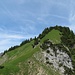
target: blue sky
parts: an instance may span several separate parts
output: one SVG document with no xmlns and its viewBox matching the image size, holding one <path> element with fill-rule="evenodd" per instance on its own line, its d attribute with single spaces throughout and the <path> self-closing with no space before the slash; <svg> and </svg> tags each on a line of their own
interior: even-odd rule
<svg viewBox="0 0 75 75">
<path fill-rule="evenodd" d="M 0 52 L 2 52 L 12 46 L 19 44 L 25 39 L 36 36 L 43 31 L 44 28 L 52 26 L 57 25 L 67 26 L 75 32 L 75 26 L 74 28 L 75 24 L 75 0 L 0 0 Z"/>
</svg>

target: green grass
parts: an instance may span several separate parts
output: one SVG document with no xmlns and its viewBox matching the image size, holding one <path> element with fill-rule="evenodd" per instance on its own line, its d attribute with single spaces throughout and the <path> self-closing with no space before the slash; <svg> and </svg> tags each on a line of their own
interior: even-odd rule
<svg viewBox="0 0 75 75">
<path fill-rule="evenodd" d="M 20 62 L 23 62 L 26 61 L 27 59 L 30 58 L 34 53 L 41 49 L 39 49 L 39 47 L 38 46 L 34 49 L 32 48 L 31 43 L 27 43 L 26 45 L 24 45 L 21 47 L 18 48 L 12 51 L 11 51 L 6 54 L 8 55 L 8 61 L 6 63 L 4 63 L 5 68 L 4 69 L 0 69 L 0 73 L 2 73 L 3 75 L 7 75 L 10 74 L 10 72 L 13 72 L 16 73 L 17 71 L 19 71 L 19 67 L 17 65 Z M 7 72 L 7 73 L 6 73 Z M 6 74 L 5 73 L 6 73 Z"/>
<path fill-rule="evenodd" d="M 61 32 L 59 31 L 54 29 L 46 35 L 41 41 L 42 42 L 47 39 L 50 39 L 53 43 L 57 44 L 61 42 L 61 38 L 60 40 L 61 34 L 60 36 Z"/>
<path fill-rule="evenodd" d="M 35 54 L 36 52 L 40 50 L 39 46 L 40 44 L 35 47 L 35 48 L 32 48 L 32 45 L 34 41 L 31 41 L 30 43 L 28 43 L 18 48 L 17 48 L 15 50 L 6 53 L 8 58 L 6 62 L 2 64 L 4 65 L 4 68 L 3 69 L 0 69 L 0 75 L 2 74 L 2 75 L 12 75 L 10 73 L 13 73 L 14 75 L 16 75 L 16 73 L 20 71 L 20 68 L 18 66 L 18 64 L 23 62 L 27 62 L 28 59 L 32 58 L 33 54 Z M 61 36 L 60 36 L 60 32 L 58 30 L 55 30 L 54 29 L 46 35 L 43 39 L 41 39 L 41 43 L 43 43 L 44 40 L 49 39 L 54 43 L 60 43 L 62 41 L 60 39 Z M 41 65 L 38 63 L 39 65 L 42 66 L 44 69 L 48 70 L 48 72 L 49 72 L 48 75 L 55 75 L 55 73 L 53 73 L 53 70 L 50 69 L 44 66 L 46 66 L 41 64 Z M 26 64 L 21 64 L 24 65 L 25 68 L 28 68 L 28 65 L 26 66 Z M 27 70 L 26 70 L 26 74 L 25 75 L 27 74 Z M 56 74 L 56 75 L 59 75 L 59 74 Z M 0 58 L 1 60 L 2 58 Z M 49 73 L 51 73 L 49 74 Z M 52 72 L 52 73 L 51 72 Z"/>
</svg>

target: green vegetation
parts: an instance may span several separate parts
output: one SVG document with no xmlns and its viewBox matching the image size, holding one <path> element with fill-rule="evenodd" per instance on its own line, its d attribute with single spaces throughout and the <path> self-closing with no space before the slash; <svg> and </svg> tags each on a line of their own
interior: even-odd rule
<svg viewBox="0 0 75 75">
<path fill-rule="evenodd" d="M 42 38 L 41 42 L 44 42 L 44 40 L 49 39 L 54 43 L 57 44 L 55 43 L 60 43 L 61 41 L 60 37 L 62 36 L 60 34 L 62 33 L 59 31 L 54 29 L 52 30 L 43 38 Z"/>
<path fill-rule="evenodd" d="M 0 69 L 3 69 L 4 67 L 5 66 L 0 66 Z"/>
<path fill-rule="evenodd" d="M 74 47 L 75 43 L 75 36 L 73 32 L 74 31 L 71 31 L 68 27 L 54 26 L 56 27 L 45 28 L 43 32 L 37 37 L 33 38 L 33 39 L 31 38 L 22 42 L 19 46 L 16 46 L 12 47 L 5 51 L 4 52 L 1 58 L 0 59 L 0 60 L 3 59 L 4 56 L 6 56 L 6 61 L 1 64 L 0 65 L 3 65 L 1 66 L 0 67 L 0 75 L 35 75 L 33 74 L 37 75 L 38 70 L 40 67 L 40 69 L 44 74 L 44 75 L 48 74 L 46 75 L 60 75 L 58 71 L 53 71 L 55 70 L 51 67 L 45 66 L 47 65 L 43 63 L 38 61 L 34 56 L 34 53 L 36 56 L 36 53 L 41 51 L 41 47 L 44 51 L 45 50 L 50 46 L 54 51 L 57 56 L 56 50 L 56 46 L 60 49 L 58 50 L 62 50 L 64 51 L 71 57 L 74 69 L 74 73 L 73 75 L 75 74 L 75 45 Z M 71 75 L 72 75 L 72 71 L 69 68 L 68 70 L 65 66 L 66 72 L 65 70 L 65 74 L 68 73 L 68 75 L 69 75 L 69 71 L 71 71 L 70 74 Z M 45 51 L 48 53 L 49 53 L 49 50 Z M 47 63 L 51 65 L 51 63 L 47 62 Z M 59 64 L 59 66 L 62 66 L 62 64 Z M 49 45 L 49 46 L 47 45 L 48 43 Z M 45 59 L 48 60 L 48 58 Z M 68 47 L 68 51 L 67 49 Z"/>
</svg>

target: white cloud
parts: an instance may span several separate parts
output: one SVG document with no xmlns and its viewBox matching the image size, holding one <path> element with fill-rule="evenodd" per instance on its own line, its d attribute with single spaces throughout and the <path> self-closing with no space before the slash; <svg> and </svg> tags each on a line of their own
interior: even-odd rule
<svg viewBox="0 0 75 75">
<path fill-rule="evenodd" d="M 4 52 L 3 51 L 8 49 L 12 46 L 17 45 L 19 45 L 21 41 L 20 41 L 16 39 L 15 40 L 9 39 L 5 39 L 7 38 L 1 40 L 0 38 L 0 52 Z"/>
<path fill-rule="evenodd" d="M 67 21 L 71 24 L 67 25 L 64 26 L 68 26 L 71 28 L 69 29 L 75 30 L 75 26 L 74 28 L 75 22 L 75 3 L 74 3 L 75 1 L 71 0 L 67 1 L 69 0 L 5 0 L 7 1 L 3 0 L 1 1 L 0 2 L 1 9 L 2 11 L 0 13 L 1 13 L 4 15 L 0 18 L 4 20 L 2 21 L 5 22 L 1 24 L 4 24 L 4 27 L 1 27 L 0 25 L 0 38 L 2 45 L 0 43 L 1 48 L 0 46 L 0 51 L 2 47 L 2 51 L 3 50 L 5 46 L 5 49 L 9 47 L 9 45 L 11 46 L 19 43 L 19 40 L 26 39 L 32 37 L 36 36 L 35 35 L 34 33 L 39 34 L 36 32 L 36 28 L 38 31 L 42 31 L 42 29 L 40 29 L 50 25 L 51 22 L 52 24 L 52 25 L 56 23 L 61 24 L 59 25 L 63 24 L 62 25 L 66 23 L 61 23 Z M 58 22 L 53 22 L 56 21 Z M 3 12 L 4 10 L 4 13 Z M 64 20 L 66 21 L 63 21 Z M 32 33 L 34 34 L 31 34 Z"/>
<path fill-rule="evenodd" d="M 71 5 L 72 10 L 71 8 L 69 16 L 69 21 L 70 25 L 68 25 L 70 29 L 74 31 L 75 33 L 75 9 L 73 5 Z M 73 4 L 73 3 L 72 2 L 72 4 Z"/>
<path fill-rule="evenodd" d="M 9 40 L 7 39 L 2 39 L 4 40 L 0 40 L 0 46 L 7 45 L 5 44 L 9 43 Z"/>
<path fill-rule="evenodd" d="M 16 39 L 21 39 L 26 38 L 24 36 L 16 35 L 4 35 L 5 38 L 9 38 Z"/>
<path fill-rule="evenodd" d="M 42 14 L 41 17 L 43 18 L 51 16 L 60 18 L 68 20 L 68 18 L 67 17 L 56 14 Z"/>
<path fill-rule="evenodd" d="M 24 36 L 20 35 L 17 35 L 13 34 L 15 35 L 9 34 L 0 34 L 0 52 L 2 52 L 7 49 L 8 49 L 12 46 L 19 45 L 23 40 L 28 39 L 31 37 L 34 37 L 34 35 L 28 35 Z"/>
<path fill-rule="evenodd" d="M 26 39 L 27 37 L 21 35 L 13 34 L 0 34 L 0 38 L 7 39 Z"/>
<path fill-rule="evenodd" d="M 68 26 L 72 31 L 73 29 L 74 34 L 75 32 L 75 25 L 70 25 Z"/>
</svg>

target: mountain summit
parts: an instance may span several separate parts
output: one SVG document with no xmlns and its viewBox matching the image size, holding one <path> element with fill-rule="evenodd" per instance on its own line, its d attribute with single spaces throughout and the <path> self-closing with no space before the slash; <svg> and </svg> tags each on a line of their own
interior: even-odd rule
<svg viewBox="0 0 75 75">
<path fill-rule="evenodd" d="M 0 59 L 0 75 L 75 75 L 75 35 L 72 30 L 71 30 L 67 27 L 57 26 L 57 25 L 54 27 L 45 28 L 43 32 L 37 37 L 28 39 L 22 42 L 19 46 L 15 46 L 10 48 L 2 53 Z"/>
</svg>

